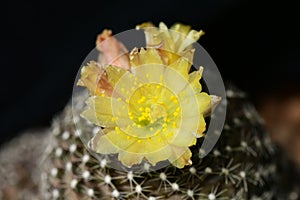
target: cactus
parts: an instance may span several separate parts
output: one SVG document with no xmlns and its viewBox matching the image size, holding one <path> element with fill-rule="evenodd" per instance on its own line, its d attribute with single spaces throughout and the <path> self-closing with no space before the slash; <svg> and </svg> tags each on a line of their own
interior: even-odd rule
<svg viewBox="0 0 300 200">
<path fill-rule="evenodd" d="M 121 171 L 109 167 L 110 161 L 107 156 L 100 157 L 88 151 L 80 136 L 89 130 L 98 134 L 99 126 L 91 130 L 89 126 L 76 128 L 73 118 L 72 107 L 70 102 L 61 114 L 54 118 L 51 129 L 46 131 L 42 138 L 31 135 L 26 135 L 20 138 L 6 149 L 2 150 L 0 155 L 1 165 L 1 171 L 7 172 L 15 166 L 22 165 L 27 157 L 22 157 L 24 150 L 36 152 L 29 154 L 30 166 L 34 167 L 32 171 L 27 169 L 30 185 L 34 185 L 34 190 L 41 190 L 40 196 L 35 196 L 32 188 L 20 190 L 17 176 L 11 181 L 17 184 L 17 188 L 3 186 L 12 173 L 3 173 L 0 180 L 0 198 L 7 198 L 12 197 L 20 199 L 144 199 L 152 200 L 161 199 L 222 200 L 240 200 L 244 199 L 255 200 L 281 199 L 296 200 L 299 196 L 299 191 L 287 187 L 282 180 L 281 174 L 284 168 L 289 169 L 290 164 L 283 165 L 283 157 L 272 143 L 263 125 L 263 121 L 256 111 L 253 105 L 249 102 L 246 94 L 230 85 L 227 90 L 227 116 L 224 128 L 219 140 L 211 152 L 203 158 L 199 155 L 204 153 L 201 144 L 205 137 L 200 137 L 194 145 L 189 145 L 191 156 L 187 162 L 170 165 L 153 171 L 149 163 L 143 163 L 143 172 L 130 171 Z M 111 95 L 110 87 L 97 88 L 92 83 L 96 80 L 94 76 L 88 77 L 91 73 L 87 70 L 85 75 L 89 79 L 81 79 L 78 84 L 86 87 L 93 93 Z M 124 55 L 115 60 L 113 64 L 124 69 L 129 69 L 128 58 Z M 105 51 L 105 46 L 101 46 L 101 41 L 110 36 L 111 32 L 106 30 L 99 36 L 96 44 L 99 51 Z M 166 62 L 177 60 L 178 56 L 166 51 L 159 52 L 167 57 Z M 114 40 L 111 41 L 118 51 L 124 51 L 124 47 Z M 187 26 L 175 25 L 174 28 L 185 32 L 191 29 Z M 199 39 L 203 32 L 190 31 L 194 39 Z M 92 62 L 90 70 L 98 73 L 99 69 Z M 18 194 L 5 194 L 6 191 L 18 191 L 23 191 Z M 109 57 L 99 57 L 100 62 L 107 62 Z M 142 28 L 153 25 L 146 23 L 137 27 Z M 83 102 L 87 99 L 79 95 L 79 102 Z M 177 51 L 182 51 L 184 47 L 178 46 Z M 131 54 L 138 55 L 138 51 L 134 50 Z M 101 84 L 108 86 L 105 79 Z M 41 173 L 41 180 L 37 180 L 37 178 Z M 164 23 L 160 27 L 165 30 Z M 199 90 L 199 82 L 195 85 Z M 139 62 L 139 58 L 132 63 Z M 47 147 L 44 151 L 40 147 Z M 113 50 L 110 54 L 117 53 Z M 36 160 L 31 158 L 36 155 Z M 74 110 L 78 109 L 75 105 Z"/>
<path fill-rule="evenodd" d="M 111 36 L 111 31 L 106 30 L 98 37 L 96 45 L 99 51 L 103 53 L 99 58 L 98 62 L 92 61 L 86 66 L 82 68 L 78 85 L 86 87 L 90 96 L 87 101 L 83 95 L 76 96 L 75 102 L 87 102 L 88 108 L 82 112 L 81 117 L 98 126 L 91 128 L 88 124 L 76 129 L 72 121 L 71 106 L 67 107 L 63 114 L 54 121 L 52 130 L 56 143 L 50 156 L 52 165 L 48 172 L 49 191 L 48 196 L 57 199 L 147 199 L 151 200 L 160 199 L 192 199 L 207 200 L 244 199 L 274 199 L 274 189 L 269 187 L 276 177 L 276 166 L 273 161 L 275 150 L 262 125 L 262 121 L 252 105 L 248 103 L 244 93 L 235 89 L 227 90 L 228 102 L 227 119 L 220 139 L 212 151 L 204 159 L 200 155 L 206 154 L 200 145 L 205 138 L 203 133 L 206 123 L 203 119 L 204 113 L 211 112 L 215 105 L 214 98 L 203 92 L 199 80 L 202 74 L 203 68 L 193 73 L 189 73 L 193 56 L 195 51 L 191 44 L 198 40 L 205 32 L 192 30 L 187 25 L 175 24 L 171 29 L 181 32 L 181 36 L 168 31 L 167 27 L 161 23 L 158 29 L 146 29 L 154 26 L 149 23 L 144 23 L 136 28 L 145 30 L 148 49 L 134 49 L 127 55 L 124 45 Z M 173 155 L 155 154 L 155 157 L 142 157 L 138 154 L 129 154 L 121 148 L 116 150 L 116 147 L 108 144 L 103 147 L 97 142 L 109 139 L 119 144 L 123 133 L 115 123 L 116 117 L 109 112 L 104 115 L 96 113 L 97 109 L 102 110 L 110 106 L 112 99 L 122 100 L 118 94 L 125 94 L 125 89 L 128 85 L 128 80 L 138 80 L 131 77 L 138 73 L 138 69 L 147 70 L 141 67 L 151 63 L 151 71 L 147 73 L 149 79 L 153 70 L 157 78 L 161 68 L 155 68 L 154 64 L 165 65 L 164 73 L 168 69 L 177 71 L 185 81 L 189 83 L 194 90 L 188 94 L 201 96 L 196 103 L 200 108 L 199 123 L 194 132 L 198 135 L 189 142 L 183 144 L 187 149 L 184 154 L 177 155 L 177 160 L 170 160 Z M 145 96 L 139 95 L 130 102 L 129 98 L 122 101 L 138 105 L 141 110 L 141 115 L 132 116 L 131 112 L 125 113 L 126 117 L 130 118 L 134 123 L 125 125 L 137 135 L 148 129 L 148 124 L 155 125 L 158 119 L 176 119 L 178 112 L 173 110 L 171 115 L 158 108 L 152 112 L 148 107 L 140 107 L 145 100 Z M 95 154 L 90 154 L 80 139 L 81 134 L 94 132 L 94 138 L 90 140 L 89 147 L 96 145 L 92 150 L 97 152 L 122 153 L 118 158 L 127 170 L 120 171 L 109 167 L 110 161 L 109 155 L 99 157 Z M 134 153 L 141 153 L 140 143 L 146 143 L 153 140 L 140 139 L 134 135 Z M 167 158 L 172 165 L 167 166 L 153 171 L 151 166 Z M 150 82 L 147 87 L 157 99 L 160 95 Z M 139 172 L 130 170 L 134 164 L 141 164 L 143 169 Z M 163 130 L 170 126 L 165 124 L 160 132 L 166 139 L 168 131 Z M 114 91 L 120 82 L 123 88 L 114 97 Z M 180 76 L 176 79 L 174 74 L 170 74 L 168 78 L 173 79 L 172 83 L 179 82 Z M 132 89 L 139 91 L 134 86 L 143 88 L 143 84 L 132 84 Z M 122 56 L 110 61 L 111 57 L 117 57 L 116 53 L 123 52 Z M 73 105 L 73 112 L 79 113 L 79 107 Z M 100 129 L 111 131 L 104 134 L 98 134 Z M 123 83 L 120 77 L 129 76 Z M 160 87 L 164 86 L 165 81 L 159 81 Z M 102 42 L 109 38 L 107 44 Z M 130 68 L 136 71 L 133 75 Z M 146 125 L 147 129 L 139 129 Z M 151 48 L 158 45 L 159 49 Z M 75 116 L 75 121 L 81 120 Z M 95 106 L 103 105 L 100 109 Z M 167 89 L 163 94 L 168 94 Z"/>
<path fill-rule="evenodd" d="M 193 164 L 180 169 L 173 166 L 168 166 L 157 171 L 139 173 L 119 171 L 107 167 L 107 159 L 97 160 L 86 150 L 79 137 L 80 132 L 76 131 L 72 118 L 71 106 L 67 106 L 63 114 L 54 120 L 52 130 L 53 138 L 56 142 L 50 155 L 51 161 L 51 167 L 47 176 L 48 183 L 48 197 L 56 199 L 139 199 L 206 199 L 210 200 L 225 199 L 274 199 L 274 192 L 270 186 L 276 177 L 276 166 L 273 159 L 276 151 L 262 125 L 262 121 L 253 106 L 248 101 L 243 92 L 228 89 L 228 115 L 224 129 L 220 139 L 212 151 L 205 158 L 199 159 L 199 146 L 194 146 L 192 150 L 193 154 L 192 160 Z M 150 168 L 146 164 L 145 169 Z"/>
</svg>

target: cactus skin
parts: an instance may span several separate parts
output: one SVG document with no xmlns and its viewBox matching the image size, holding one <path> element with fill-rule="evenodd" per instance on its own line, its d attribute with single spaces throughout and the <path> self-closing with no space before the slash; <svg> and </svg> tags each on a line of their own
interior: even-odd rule
<svg viewBox="0 0 300 200">
<path fill-rule="evenodd" d="M 193 146 L 193 164 L 182 169 L 178 169 L 172 166 L 166 167 L 157 171 L 146 172 L 138 174 L 127 172 L 118 171 L 107 167 L 107 162 L 104 158 L 98 161 L 86 150 L 79 137 L 80 132 L 76 132 L 72 119 L 72 112 L 71 107 L 67 106 L 64 112 L 53 121 L 52 129 L 53 139 L 57 142 L 52 147 L 52 151 L 49 156 L 51 164 L 48 168 L 47 182 L 48 186 L 46 196 L 51 199 L 152 199 L 197 199 L 201 200 L 234 199 L 277 199 L 281 189 L 276 188 L 276 180 L 278 179 L 276 157 L 277 149 L 271 142 L 262 125 L 262 121 L 253 106 L 248 102 L 245 94 L 235 89 L 227 90 L 228 101 L 227 120 L 219 141 L 212 151 L 204 159 L 199 159 L 199 146 Z"/>
</svg>

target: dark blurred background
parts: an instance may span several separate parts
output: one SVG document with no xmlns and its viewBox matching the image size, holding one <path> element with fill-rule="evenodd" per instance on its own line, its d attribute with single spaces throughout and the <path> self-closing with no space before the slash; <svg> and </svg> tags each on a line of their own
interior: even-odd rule
<svg viewBox="0 0 300 200">
<path fill-rule="evenodd" d="M 96 35 L 106 28 L 110 28 L 116 33 L 133 28 L 138 24 L 145 21 L 151 21 L 157 24 L 163 20 L 168 26 L 175 22 L 183 22 L 191 25 L 196 29 L 203 29 L 207 34 L 199 41 L 213 58 L 222 74 L 224 79 L 232 82 L 249 93 L 252 99 L 256 102 L 268 94 L 277 93 L 283 93 L 288 90 L 298 91 L 300 73 L 299 52 L 299 6 L 288 1 L 253 1 L 235 0 L 213 1 L 209 0 L 189 1 L 166 1 L 148 0 L 114 1 L 105 1 L 89 2 L 85 1 L 77 2 L 64 2 L 42 1 L 34 3 L 9 1 L 5 3 L 1 15 L 1 76 L 0 80 L 1 92 L 1 108 L 0 125 L 1 143 L 10 139 L 25 129 L 49 125 L 54 114 L 62 110 L 70 99 L 74 80 L 77 72 L 86 55 L 94 48 Z"/>
</svg>

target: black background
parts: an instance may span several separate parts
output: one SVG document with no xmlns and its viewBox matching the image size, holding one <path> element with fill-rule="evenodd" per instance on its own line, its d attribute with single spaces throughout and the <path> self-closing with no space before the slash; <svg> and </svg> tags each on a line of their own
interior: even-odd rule
<svg viewBox="0 0 300 200">
<path fill-rule="evenodd" d="M 12 1 L 4 3 L 1 14 L 1 75 L 0 79 L 1 91 L 1 108 L 0 125 L 1 143 L 11 138 L 23 130 L 33 127 L 49 125 L 54 114 L 62 110 L 71 97 L 73 83 L 79 67 L 85 57 L 94 46 L 96 35 L 106 28 L 110 28 L 116 33 L 133 28 L 138 24 L 145 21 L 151 21 L 157 24 L 162 20 L 168 25 L 178 21 L 192 25 L 196 29 L 202 29 L 207 33 L 200 41 L 201 45 L 208 51 L 216 63 L 225 80 L 230 80 L 238 86 L 250 93 L 254 100 L 260 99 L 265 94 L 275 92 L 282 88 L 290 88 L 290 86 L 298 86 L 299 68 L 299 7 L 294 3 L 287 1 L 239 1 L 235 0 L 217 1 L 208 0 L 188 1 L 158 1 L 154 0 L 108 1 L 84 2 L 71 2 L 61 1 L 56 3 L 52 1 L 46 2 L 18 2 Z"/>
</svg>

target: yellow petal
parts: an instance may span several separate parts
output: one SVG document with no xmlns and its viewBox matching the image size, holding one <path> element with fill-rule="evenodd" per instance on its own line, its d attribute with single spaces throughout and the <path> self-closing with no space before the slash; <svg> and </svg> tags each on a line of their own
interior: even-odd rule
<svg viewBox="0 0 300 200">
<path fill-rule="evenodd" d="M 103 154 L 112 154 L 117 153 L 119 152 L 119 148 L 114 145 L 107 136 L 102 134 L 103 133 L 97 133 L 93 138 L 91 141 L 92 148 L 95 152 Z"/>
<path fill-rule="evenodd" d="M 144 157 L 144 156 L 140 154 L 132 153 L 124 151 L 120 151 L 118 157 L 118 158 L 122 163 L 124 165 L 127 167 L 131 167 L 136 164 L 140 164 L 142 161 Z"/>
<path fill-rule="evenodd" d="M 107 66 L 105 70 L 107 74 L 109 82 L 114 86 L 116 85 L 116 84 L 120 79 L 127 71 L 119 67 L 113 66 L 114 65 L 110 65 L 108 66 Z"/>
<path fill-rule="evenodd" d="M 175 44 L 173 38 L 172 38 L 168 28 L 163 22 L 160 22 L 159 26 L 160 34 L 159 33 L 158 37 L 161 38 L 162 42 L 162 46 L 160 48 L 167 51 L 171 52 L 175 52 Z"/>
<path fill-rule="evenodd" d="M 135 144 L 137 141 L 137 140 L 131 137 L 130 137 L 121 130 L 113 130 L 115 131 L 111 131 L 105 135 L 110 142 L 117 148 L 121 150 L 126 151 L 130 146 Z"/>
<path fill-rule="evenodd" d="M 120 78 L 114 87 L 114 89 L 113 96 L 118 99 L 121 98 L 123 102 L 129 103 L 131 97 L 136 90 L 141 86 L 142 82 L 140 79 L 133 74 L 127 71 Z"/>
<path fill-rule="evenodd" d="M 174 50 L 169 50 L 163 46 L 162 47 L 161 46 L 159 50 L 161 57 L 162 61 L 163 59 L 164 64 L 168 65 L 174 62 L 179 58 L 180 58 L 180 54 L 175 52 Z"/>
<path fill-rule="evenodd" d="M 139 30 L 144 28 L 155 27 L 155 25 L 151 22 L 145 22 L 141 24 L 136 26 L 136 29 Z"/>
<path fill-rule="evenodd" d="M 89 65 L 83 67 L 81 70 L 81 77 L 78 82 L 77 85 L 86 87 L 89 91 L 91 95 L 94 95 L 99 92 L 97 89 L 98 80 L 103 72 L 103 69 L 100 68 L 100 66 L 98 66 L 96 62 L 92 61 L 91 62 L 87 64 Z"/>
<path fill-rule="evenodd" d="M 185 39 L 191 28 L 191 26 L 182 24 L 181 23 L 177 23 L 170 27 L 170 32 L 172 36 L 172 38 L 175 43 L 175 49 L 174 47 L 175 52 L 181 53 L 178 51 L 180 46 Z"/>
<path fill-rule="evenodd" d="M 98 126 L 112 127 L 115 126 L 115 123 L 111 121 L 112 115 L 110 116 L 105 116 L 97 117 L 96 114 L 95 110 L 87 109 L 81 113 L 81 117 L 85 118 L 85 119 L 94 124 Z"/>
<path fill-rule="evenodd" d="M 173 145 L 175 145 L 179 147 L 187 147 L 192 145 L 193 143 L 194 145 L 195 136 L 191 130 L 187 129 L 183 128 L 185 127 L 180 127 L 180 131 L 178 131 L 178 133 L 174 135 L 174 137 L 169 139 L 169 143 Z"/>
<path fill-rule="evenodd" d="M 139 80 L 143 80 L 144 83 L 160 83 L 160 78 L 162 74 L 163 74 L 166 67 L 160 64 L 146 64 L 142 66 L 137 68 L 133 69 L 134 72 L 136 77 L 138 77 Z"/>
<path fill-rule="evenodd" d="M 202 88 L 202 87 L 199 81 L 200 81 L 200 80 L 202 76 L 203 68 L 201 67 L 200 66 L 199 70 L 197 70 L 189 74 L 189 82 L 191 86 L 195 91 L 195 93 L 197 93 L 201 92 Z"/>
<path fill-rule="evenodd" d="M 187 165 L 191 165 L 192 163 L 191 159 L 192 155 L 192 153 L 188 147 L 183 153 L 183 150 L 182 149 L 175 151 L 177 150 L 173 151 L 181 154 L 180 155 L 175 153 L 170 160 L 174 166 L 178 168 L 182 168 L 186 166 Z M 176 158 L 175 159 L 175 160 L 172 159 Z M 178 156 L 180 157 L 175 157 Z"/>
<path fill-rule="evenodd" d="M 202 114 L 201 117 L 199 117 L 198 125 L 197 130 L 197 135 L 195 136 L 199 137 L 203 137 L 204 136 L 204 132 L 206 129 L 206 123 L 204 118 Z"/>
<path fill-rule="evenodd" d="M 146 64 L 163 64 L 162 60 L 159 54 L 157 49 L 153 48 L 149 48 L 145 50 L 144 48 L 143 48 L 139 50 L 135 48 L 130 54 L 130 58 L 131 66 L 134 67 L 140 66 Z"/>
<path fill-rule="evenodd" d="M 170 88 L 171 91 L 177 95 L 178 94 L 188 85 L 188 80 L 181 74 L 177 71 L 173 69 L 168 67 L 169 68 L 166 68 L 162 77 L 163 83 L 163 84 L 169 88 Z"/>
<path fill-rule="evenodd" d="M 204 112 L 204 116 L 208 116 L 212 113 L 213 113 L 215 109 L 221 101 L 222 99 L 221 97 L 214 95 L 210 95 L 211 99 L 211 101 L 210 105 Z"/>
<path fill-rule="evenodd" d="M 195 107 L 197 108 L 199 103 L 198 102 L 197 94 L 190 84 L 188 84 L 179 94 L 179 102 L 181 107 L 182 113 L 182 119 L 184 120 L 185 118 L 194 117 L 199 117 L 201 113 L 200 113 L 199 109 L 195 109 Z M 183 124 L 185 123 L 183 122 L 182 122 Z"/>
<path fill-rule="evenodd" d="M 163 40 L 159 37 L 156 36 L 159 34 L 159 29 L 152 24 L 153 23 L 147 22 L 137 26 L 136 27 L 137 30 L 143 29 L 145 33 L 146 41 L 146 43 L 147 47 L 151 47 L 160 45 L 162 41 Z"/>
<path fill-rule="evenodd" d="M 130 97 L 134 91 L 138 88 L 141 82 L 141 81 L 131 73 L 130 72 L 120 68 L 113 66 L 109 66 L 106 68 L 106 72 L 108 77 L 109 82 L 113 85 L 114 89 L 112 96 L 116 98 L 121 98 L 124 102 L 128 102 Z"/>
<path fill-rule="evenodd" d="M 184 35 L 187 35 L 189 32 L 191 28 L 191 26 L 180 23 L 174 23 L 176 24 L 172 25 L 170 29 L 174 31 L 176 31 Z"/>
<path fill-rule="evenodd" d="M 172 153 L 171 149 L 169 145 L 168 145 L 164 147 L 159 149 L 156 151 L 149 153 L 145 154 L 146 159 L 154 166 L 155 165 L 159 162 L 161 161 L 168 160 L 172 154 Z"/>
<path fill-rule="evenodd" d="M 180 53 L 180 56 L 184 57 L 190 64 L 193 64 L 194 55 L 195 51 L 195 49 L 188 49 Z"/>
<path fill-rule="evenodd" d="M 182 75 L 184 79 L 188 80 L 189 76 L 188 74 L 190 69 L 191 65 L 187 59 L 183 57 L 180 57 L 180 58 L 176 60 L 176 61 L 169 65 L 169 67 L 175 70 L 181 75 Z"/>
<path fill-rule="evenodd" d="M 192 134 L 195 138 L 199 138 L 204 136 L 204 132 L 206 129 L 206 123 L 204 118 L 202 114 L 198 117 L 190 117 L 184 120 L 184 122 L 181 127 L 182 131 L 186 130 L 186 133 L 188 133 Z M 191 146 L 190 144 L 189 146 Z"/>
<path fill-rule="evenodd" d="M 119 123 L 125 124 L 128 120 L 128 118 L 127 113 L 121 113 L 120 115 L 116 115 L 119 113 L 114 113 L 112 109 L 112 105 L 114 105 L 116 110 L 120 107 L 123 107 L 127 105 L 123 102 L 118 101 L 114 99 L 113 104 L 112 103 L 112 99 L 111 97 L 101 96 L 92 96 L 86 101 L 87 107 L 87 109 L 81 113 L 81 116 L 91 122 L 99 126 L 108 127 L 113 127 L 117 125 L 116 122 L 115 117 L 118 116 Z"/>
<path fill-rule="evenodd" d="M 86 103 L 88 107 L 86 110 L 81 113 L 81 116 L 91 122 L 99 126 L 102 126 L 111 127 L 116 125 L 114 121 L 112 121 L 113 116 L 111 106 L 111 101 L 109 97 L 95 96 L 91 96 L 93 97 L 88 98 L 86 102 Z"/>
<path fill-rule="evenodd" d="M 149 130 L 149 127 L 141 127 L 139 128 L 135 126 L 134 127 L 130 126 L 131 127 L 126 128 L 123 132 L 127 133 L 126 138 L 126 140 L 135 141 L 129 144 L 131 144 L 132 145 L 122 147 L 128 152 L 144 154 L 155 152 L 159 150 L 164 148 L 168 143 L 164 140 L 162 140 L 160 135 L 153 136 L 154 134 L 158 129 L 155 129 L 152 131 Z M 127 135 L 130 135 L 130 139 L 128 139 Z"/>
<path fill-rule="evenodd" d="M 201 92 L 202 93 L 198 93 L 196 96 L 198 103 L 199 112 L 202 113 L 203 113 L 210 107 L 211 99 L 211 98 L 207 93 Z"/>
<path fill-rule="evenodd" d="M 198 41 L 201 36 L 205 34 L 204 33 L 201 29 L 200 31 L 191 30 L 181 43 L 178 49 L 178 52 L 182 52 L 183 51 L 191 45 L 197 41 Z"/>
</svg>

